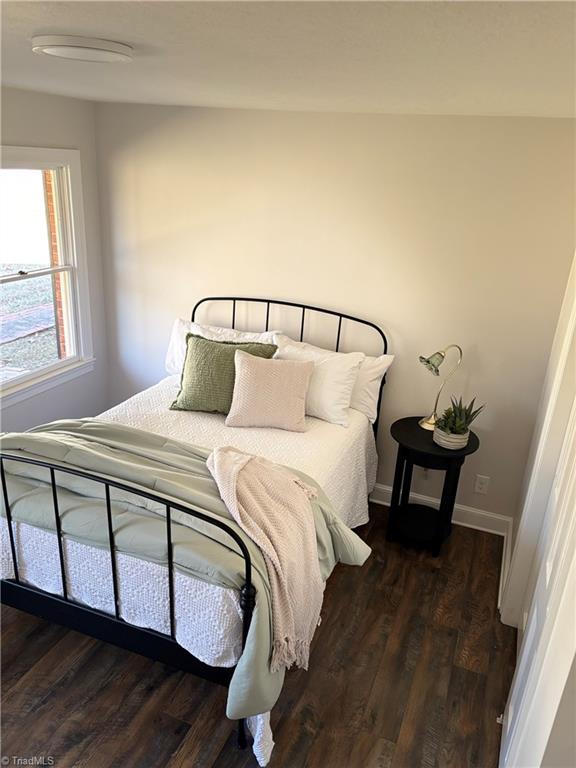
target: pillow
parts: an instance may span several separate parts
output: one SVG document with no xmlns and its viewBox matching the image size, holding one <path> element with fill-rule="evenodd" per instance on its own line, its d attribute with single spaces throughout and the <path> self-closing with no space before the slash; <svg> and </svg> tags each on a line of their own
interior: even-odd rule
<svg viewBox="0 0 576 768">
<path fill-rule="evenodd" d="M 288 360 L 262 359 L 238 350 L 235 355 L 236 376 L 232 404 L 226 422 L 226 426 L 239 427 L 270 427 L 299 432 L 305 431 L 305 410 L 306 394 L 314 366 L 313 362 L 300 362 Z"/>
<path fill-rule="evenodd" d="M 247 342 L 274 344 L 274 336 L 277 331 L 269 331 L 261 333 L 246 332 L 222 327 L 198 324 L 188 320 L 176 319 L 173 326 L 165 361 L 165 369 L 168 374 L 181 374 L 186 356 L 186 342 L 187 334 L 191 333 L 205 338 L 217 341 L 230 341 L 238 343 Z"/>
<path fill-rule="evenodd" d="M 371 423 L 374 423 L 378 415 L 378 400 L 381 381 L 394 359 L 394 355 L 385 355 L 374 357 L 366 356 L 360 366 L 355 384 L 352 393 L 350 407 L 363 413 L 367 416 Z"/>
<path fill-rule="evenodd" d="M 232 400 L 235 376 L 234 356 L 237 349 L 256 356 L 271 358 L 278 348 L 274 345 L 250 342 L 242 343 L 209 340 L 190 333 L 186 336 L 187 348 L 181 379 L 180 391 L 170 408 L 174 410 L 188 410 L 209 412 L 228 413 Z"/>
<path fill-rule="evenodd" d="M 287 360 L 310 361 L 315 364 L 306 398 L 306 413 L 317 418 L 346 427 L 348 426 L 348 411 L 354 386 L 360 366 L 365 357 L 364 353 L 338 353 L 323 349 L 304 342 L 297 342 L 282 334 L 275 334 L 274 339 L 279 348 L 274 358 Z"/>
</svg>

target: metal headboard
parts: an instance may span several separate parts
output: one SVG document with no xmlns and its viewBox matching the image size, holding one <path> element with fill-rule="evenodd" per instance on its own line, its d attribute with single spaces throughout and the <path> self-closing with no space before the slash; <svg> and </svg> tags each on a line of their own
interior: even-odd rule
<svg viewBox="0 0 576 768">
<path fill-rule="evenodd" d="M 193 307 L 191 319 L 195 321 L 198 308 L 203 304 L 210 302 L 231 302 L 231 328 L 235 329 L 236 321 L 236 307 L 237 303 L 249 304 L 253 303 L 266 305 L 265 331 L 269 331 L 270 311 L 270 306 L 277 306 L 295 308 L 301 311 L 299 340 L 304 342 L 306 313 L 314 313 L 338 317 L 338 322 L 334 350 L 339 352 L 343 322 L 356 323 L 371 328 L 379 335 L 383 348 L 383 354 L 387 353 L 388 345 L 386 335 L 377 325 L 369 321 L 336 311 L 295 302 L 265 298 L 243 297 L 216 296 L 201 298 Z M 385 378 L 384 376 L 381 383 L 378 400 L 378 414 L 379 414 Z M 379 416 L 373 426 L 375 437 L 377 434 Z"/>
</svg>

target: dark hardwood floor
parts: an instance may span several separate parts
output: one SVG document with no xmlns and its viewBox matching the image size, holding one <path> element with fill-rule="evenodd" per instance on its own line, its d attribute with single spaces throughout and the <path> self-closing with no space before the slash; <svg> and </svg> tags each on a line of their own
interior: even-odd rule
<svg viewBox="0 0 576 768">
<path fill-rule="evenodd" d="M 269 766 L 279 768 L 497 768 L 500 733 L 496 718 L 503 710 L 515 663 L 515 630 L 500 624 L 496 608 L 502 539 L 457 525 L 438 559 L 385 542 L 386 510 L 373 506 L 371 523 L 362 530 L 374 553 L 362 569 L 339 566 L 328 583 L 321 626 L 315 637 L 309 672 L 291 671 L 272 717 L 276 747 Z M 92 768 L 251 768 L 257 765 L 250 749 L 240 752 L 235 745 L 235 726 L 224 717 L 226 690 L 151 661 L 4 606 L 2 633 L 2 755 L 53 758 L 56 767 L 81 766 Z"/>
</svg>

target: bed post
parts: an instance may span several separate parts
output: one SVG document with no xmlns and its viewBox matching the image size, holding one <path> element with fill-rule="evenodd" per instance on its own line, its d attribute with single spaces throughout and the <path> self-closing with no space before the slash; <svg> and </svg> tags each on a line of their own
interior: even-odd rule
<svg viewBox="0 0 576 768">
<path fill-rule="evenodd" d="M 251 569 L 246 568 L 246 581 L 240 592 L 240 605 L 242 612 L 243 623 L 242 638 L 242 650 L 244 650 L 245 645 L 250 625 L 255 602 L 256 591 L 251 582 Z M 245 749 L 247 744 L 245 722 L 245 718 L 238 720 L 238 748 Z"/>
<path fill-rule="evenodd" d="M 256 591 L 254 586 L 252 585 L 250 575 L 249 574 L 246 582 L 240 591 L 240 605 L 243 615 L 243 622 L 242 649 L 244 649 L 250 625 L 255 602 Z"/>
</svg>

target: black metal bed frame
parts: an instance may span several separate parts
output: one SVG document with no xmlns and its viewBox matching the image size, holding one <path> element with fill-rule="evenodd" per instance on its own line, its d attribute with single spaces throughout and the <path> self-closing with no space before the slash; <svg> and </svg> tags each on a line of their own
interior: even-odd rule
<svg viewBox="0 0 576 768">
<path fill-rule="evenodd" d="M 240 590 L 240 605 L 242 612 L 242 651 L 245 645 L 255 603 L 256 592 L 252 582 L 252 564 L 248 550 L 241 537 L 227 524 L 200 511 L 189 505 L 184 505 L 140 488 L 89 472 L 62 466 L 55 463 L 7 454 L 0 454 L 0 477 L 7 522 L 14 578 L 1 581 L 1 601 L 5 604 L 137 653 L 218 684 L 228 687 L 235 668 L 215 667 L 205 664 L 179 645 L 176 640 L 174 602 L 174 581 L 172 535 L 172 510 L 176 510 L 220 528 L 237 544 L 244 561 L 244 584 Z M 119 590 L 112 513 L 111 488 L 125 491 L 162 505 L 165 509 L 168 567 L 170 635 L 153 630 L 138 627 L 120 619 L 119 604 Z M 107 517 L 108 541 L 115 611 L 113 615 L 73 601 L 68 594 L 64 548 L 56 479 L 58 472 L 88 479 L 103 485 Z M 49 473 L 61 575 L 62 596 L 49 593 L 25 583 L 20 579 L 11 508 L 4 464 L 7 460 L 46 468 Z M 203 303 L 221 301 L 232 302 L 232 328 L 236 328 L 236 302 L 266 303 L 265 331 L 269 329 L 270 307 L 276 305 L 301 309 L 300 340 L 304 339 L 306 312 L 315 312 L 338 317 L 338 323 L 335 350 L 339 350 L 343 321 L 350 321 L 371 327 L 381 336 L 384 353 L 388 350 L 386 336 L 376 324 L 339 312 L 282 300 L 235 297 L 206 297 L 197 302 L 192 311 L 192 320 L 195 320 L 198 309 Z M 246 745 L 245 719 L 238 721 L 238 745 L 243 749 Z M 384 380 L 380 388 L 378 403 L 379 410 Z M 373 427 L 376 435 L 377 419 Z"/>
<path fill-rule="evenodd" d="M 181 504 L 140 488 L 78 469 L 74 469 L 45 461 L 7 454 L 0 454 L 0 477 L 7 522 L 14 578 L 1 581 L 1 599 L 3 603 L 169 665 L 227 687 L 233 674 L 233 668 L 213 667 L 202 662 L 176 642 L 174 595 L 174 571 L 172 537 L 172 511 L 176 510 L 215 526 L 225 532 L 237 544 L 244 561 L 244 583 L 240 591 L 240 605 L 242 612 L 242 651 L 245 645 L 255 603 L 255 589 L 252 583 L 252 565 L 249 552 L 241 537 L 229 525 L 190 506 Z M 137 627 L 120 618 L 119 591 L 110 488 L 118 489 L 160 504 L 165 507 L 170 629 L 169 635 L 153 630 Z M 75 602 L 68 595 L 63 537 L 59 507 L 56 473 L 62 473 L 88 479 L 104 486 L 104 497 L 106 506 L 108 539 L 114 601 L 114 615 Z M 62 596 L 52 594 L 22 582 L 20 578 L 5 466 L 6 461 L 45 467 L 49 471 L 61 576 Z M 238 745 L 244 749 L 246 743 L 244 719 L 239 721 Z"/>
</svg>

